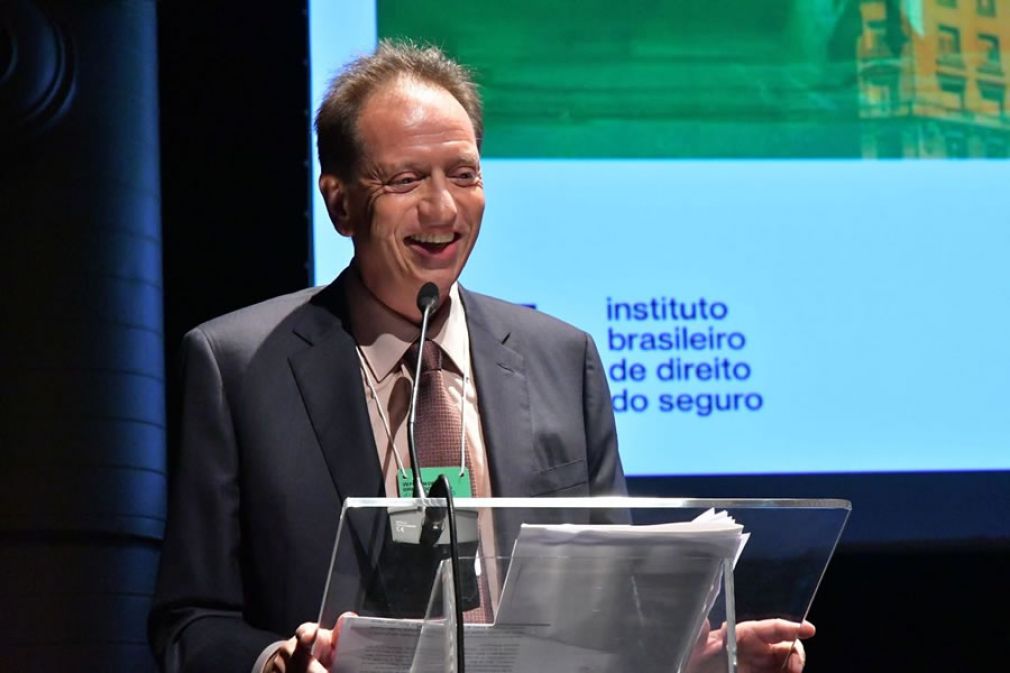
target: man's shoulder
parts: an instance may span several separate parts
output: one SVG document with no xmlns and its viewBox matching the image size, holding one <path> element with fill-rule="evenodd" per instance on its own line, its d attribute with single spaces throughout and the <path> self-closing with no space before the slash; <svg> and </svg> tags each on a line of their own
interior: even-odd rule
<svg viewBox="0 0 1010 673">
<path fill-rule="evenodd" d="M 186 336 L 187 341 L 197 338 L 208 341 L 213 347 L 246 348 L 254 347 L 295 320 L 299 314 L 323 288 L 319 287 L 312 287 L 272 298 L 230 312 L 207 321 L 193 328 Z"/>
</svg>

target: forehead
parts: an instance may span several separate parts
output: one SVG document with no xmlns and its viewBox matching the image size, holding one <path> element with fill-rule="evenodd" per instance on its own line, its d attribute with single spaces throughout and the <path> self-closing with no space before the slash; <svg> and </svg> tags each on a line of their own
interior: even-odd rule
<svg viewBox="0 0 1010 673">
<path fill-rule="evenodd" d="M 420 148 L 450 144 L 470 144 L 476 153 L 476 138 L 471 121 L 464 108 L 449 91 L 437 85 L 406 78 L 400 78 L 387 84 L 369 96 L 362 108 L 356 125 L 365 155 L 383 154 L 413 147 Z"/>
</svg>

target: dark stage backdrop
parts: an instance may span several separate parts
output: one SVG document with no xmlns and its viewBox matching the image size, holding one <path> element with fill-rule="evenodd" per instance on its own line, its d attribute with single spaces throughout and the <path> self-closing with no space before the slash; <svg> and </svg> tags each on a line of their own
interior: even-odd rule
<svg viewBox="0 0 1010 673">
<path fill-rule="evenodd" d="M 164 521 L 165 451 L 156 18 L 154 0 L 112 1 L 6 0 L 0 3 L 0 334 L 0 671 L 146 671 L 154 666 L 146 642 L 145 623 Z"/>
</svg>

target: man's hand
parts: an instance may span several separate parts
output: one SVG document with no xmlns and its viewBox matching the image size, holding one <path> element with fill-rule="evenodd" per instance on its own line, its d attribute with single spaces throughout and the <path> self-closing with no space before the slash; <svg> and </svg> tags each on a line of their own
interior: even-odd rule
<svg viewBox="0 0 1010 673">
<path fill-rule="evenodd" d="M 805 664 L 805 653 L 801 640 L 814 636 L 815 626 L 807 621 L 800 623 L 779 619 L 740 622 L 736 627 L 738 669 L 739 673 L 801 673 Z M 725 670 L 725 657 L 724 646 L 726 635 L 726 624 L 716 631 L 710 631 L 706 623 L 687 667 L 688 673 L 706 673 Z"/>
<path fill-rule="evenodd" d="M 815 633 L 815 626 L 807 621 L 799 623 L 778 619 L 747 621 L 737 625 L 737 639 L 738 669 L 741 673 L 756 673 L 785 671 L 789 673 L 801 673 L 805 664 L 805 653 L 801 640 L 812 637 Z"/>
<path fill-rule="evenodd" d="M 339 616 L 334 630 L 320 628 L 317 623 L 304 623 L 297 628 L 294 636 L 283 644 L 268 662 L 263 673 L 327 673 L 334 662 L 339 634 L 346 616 L 355 614 L 350 612 L 346 612 Z"/>
</svg>

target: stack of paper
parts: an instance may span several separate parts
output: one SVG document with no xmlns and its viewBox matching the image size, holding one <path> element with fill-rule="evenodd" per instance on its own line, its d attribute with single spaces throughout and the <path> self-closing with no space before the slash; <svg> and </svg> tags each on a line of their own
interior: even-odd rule
<svg viewBox="0 0 1010 673">
<path fill-rule="evenodd" d="M 737 560 L 747 539 L 742 527 L 725 513 L 708 511 L 692 521 L 648 526 L 618 525 L 576 525 L 524 526 L 517 540 L 496 619 L 497 626 L 522 627 L 529 637 L 596 652 L 596 666 L 564 666 L 554 670 L 591 671 L 676 671 L 689 654 L 700 628 L 719 593 L 725 560 Z"/>
</svg>

